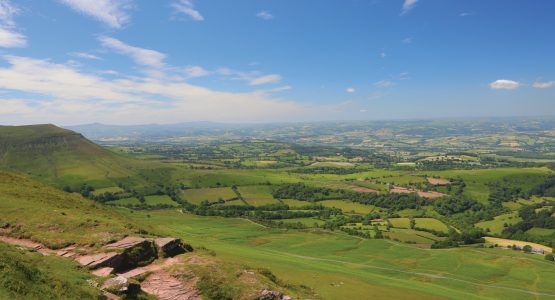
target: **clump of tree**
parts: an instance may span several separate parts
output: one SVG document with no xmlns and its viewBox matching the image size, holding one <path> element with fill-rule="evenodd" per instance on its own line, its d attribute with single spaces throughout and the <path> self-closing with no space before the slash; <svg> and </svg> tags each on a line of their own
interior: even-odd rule
<svg viewBox="0 0 555 300">
<path fill-rule="evenodd" d="M 460 233 L 451 228 L 450 228 L 448 236 L 445 240 L 439 241 L 434 242 L 431 246 L 432 249 L 436 249 L 458 247 L 461 245 L 467 245 L 479 243 L 484 243 L 485 241 L 483 237 L 485 235 L 481 229 L 472 229 L 460 232 Z"/>
</svg>

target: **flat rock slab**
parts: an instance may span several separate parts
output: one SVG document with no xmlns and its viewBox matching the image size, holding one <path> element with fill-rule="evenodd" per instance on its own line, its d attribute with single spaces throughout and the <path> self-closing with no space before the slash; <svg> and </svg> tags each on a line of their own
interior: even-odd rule
<svg viewBox="0 0 555 300">
<path fill-rule="evenodd" d="M 110 252 L 108 253 L 100 253 L 88 255 L 81 256 L 76 259 L 76 261 L 80 264 L 84 266 L 88 266 L 93 267 L 101 265 L 113 259 L 119 255 L 118 253 L 114 252 Z"/>
<path fill-rule="evenodd" d="M 178 238 L 172 238 L 166 237 L 168 238 L 159 238 L 155 239 L 155 242 L 158 247 L 163 248 L 174 243 L 181 243 L 181 240 Z"/>
<path fill-rule="evenodd" d="M 198 300 L 202 299 L 200 291 L 195 288 L 197 279 L 193 279 L 186 281 L 178 279 L 163 271 L 159 271 L 152 274 L 145 279 L 141 284 L 141 289 L 147 293 L 154 295 L 161 300 Z"/>
<path fill-rule="evenodd" d="M 109 267 L 105 267 L 92 271 L 91 273 L 96 276 L 101 277 L 108 277 L 114 270 L 113 268 Z"/>
<path fill-rule="evenodd" d="M 104 247 L 107 249 L 129 249 L 146 241 L 148 241 L 146 239 L 138 237 L 127 237 L 123 239 L 114 243 L 109 244 Z"/>
<path fill-rule="evenodd" d="M 18 239 L 4 236 L 0 236 L 0 241 L 13 245 L 32 249 L 37 250 L 41 249 L 46 248 L 45 246 L 39 243 L 24 239 Z"/>
</svg>

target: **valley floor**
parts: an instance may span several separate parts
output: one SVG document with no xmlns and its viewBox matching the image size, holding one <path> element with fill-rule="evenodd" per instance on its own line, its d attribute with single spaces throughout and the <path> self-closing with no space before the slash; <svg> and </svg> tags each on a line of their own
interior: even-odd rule
<svg viewBox="0 0 555 300">
<path fill-rule="evenodd" d="M 148 224 L 167 234 L 181 237 L 199 247 L 205 247 L 214 251 L 218 257 L 248 266 L 269 268 L 278 276 L 296 284 L 301 283 L 311 288 L 324 299 L 362 299 L 389 298 L 418 299 L 546 299 L 555 298 L 555 266 L 543 260 L 543 256 L 489 248 L 464 248 L 440 250 L 430 250 L 386 240 L 362 239 L 337 232 L 309 231 L 290 231 L 266 228 L 242 219 L 229 219 L 213 217 L 201 217 L 170 210 L 131 213 L 124 209 L 120 210 L 140 223 Z"/>
</svg>

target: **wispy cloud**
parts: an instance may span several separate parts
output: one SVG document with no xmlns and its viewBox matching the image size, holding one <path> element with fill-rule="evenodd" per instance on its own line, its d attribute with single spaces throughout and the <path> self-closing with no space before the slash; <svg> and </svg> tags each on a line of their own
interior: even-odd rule
<svg viewBox="0 0 555 300">
<path fill-rule="evenodd" d="M 192 19 L 196 21 L 202 21 L 205 19 L 204 18 L 199 11 L 194 8 L 194 5 L 192 0 L 176 0 L 178 1 L 174 1 L 171 5 L 176 13 L 179 13 L 184 14 L 188 16 Z"/>
<path fill-rule="evenodd" d="M 513 90 L 519 88 L 521 85 L 522 84 L 516 81 L 504 79 L 500 79 L 493 82 L 489 85 L 491 89 L 504 89 Z"/>
<path fill-rule="evenodd" d="M 70 55 L 79 58 L 81 58 L 91 60 L 101 60 L 101 58 L 95 55 L 85 52 L 72 52 L 68 54 Z"/>
<path fill-rule="evenodd" d="M 391 87 L 395 85 L 395 83 L 389 80 L 381 80 L 379 81 L 374 83 L 374 86 L 381 88 L 387 88 Z"/>
<path fill-rule="evenodd" d="M 282 79 L 280 75 L 276 74 L 272 74 L 268 75 L 257 77 L 250 79 L 249 84 L 253 86 L 280 82 Z"/>
<path fill-rule="evenodd" d="M 383 51 L 380 53 L 380 57 L 383 59 L 387 57 L 387 53 L 386 55 L 385 51 Z"/>
<path fill-rule="evenodd" d="M 344 90 L 348 93 L 355 93 L 355 88 L 351 87 L 349 87 Z"/>
<path fill-rule="evenodd" d="M 419 0 L 404 0 L 402 8 L 401 15 L 404 15 L 413 9 L 418 1 Z"/>
<path fill-rule="evenodd" d="M 461 17 L 466 17 L 474 15 L 474 13 L 472 12 L 463 12 L 458 15 Z"/>
<path fill-rule="evenodd" d="M 24 35 L 14 31 L 4 28 L 0 27 L 0 47 L 11 48 L 19 48 L 24 47 L 27 45 L 27 41 L 25 36 Z"/>
<path fill-rule="evenodd" d="M 98 39 L 104 47 L 108 48 L 117 52 L 118 53 L 130 56 L 136 63 L 147 66 L 152 67 L 160 67 L 164 66 L 164 62 L 166 55 L 160 52 L 153 50 L 132 46 L 125 43 L 117 39 L 109 37 L 104 36 L 100 36 Z"/>
<path fill-rule="evenodd" d="M 408 37 L 404 39 L 401 41 L 401 42 L 405 44 L 411 44 L 413 41 L 413 37 Z"/>
<path fill-rule="evenodd" d="M 161 80 L 155 77 L 143 76 L 126 76 L 114 74 L 110 79 L 80 70 L 75 66 L 30 58 L 13 56 L 5 56 L 1 58 L 8 64 L 4 67 L 0 66 L 0 89 L 6 92 L 0 96 L 0 117 L 3 122 L 32 123 L 48 121 L 68 124 L 94 121 L 112 123 L 144 123 L 149 122 L 172 123 L 186 121 L 214 120 L 223 121 L 258 121 L 297 120 L 305 118 L 308 112 L 324 113 L 327 108 L 323 106 L 307 105 L 272 97 L 271 92 L 290 89 L 286 86 L 267 91 L 259 90 L 239 93 L 214 90 L 190 84 L 181 80 Z M 10 96 L 11 92 L 25 95 L 25 98 Z M 23 114 L 14 117 L 13 112 Z"/>
<path fill-rule="evenodd" d="M 200 66 L 187 66 L 184 71 L 188 78 L 192 78 L 208 76 L 212 73 Z"/>
<path fill-rule="evenodd" d="M 256 14 L 257 17 L 262 19 L 265 20 L 269 20 L 274 19 L 274 17 L 270 12 L 266 11 L 261 11 Z"/>
<path fill-rule="evenodd" d="M 0 47 L 10 48 L 23 47 L 27 45 L 26 36 L 16 31 L 15 27 L 16 25 L 13 17 L 19 13 L 19 9 L 15 6 L 8 0 L 0 0 Z"/>
<path fill-rule="evenodd" d="M 78 12 L 92 17 L 100 21 L 113 28 L 120 28 L 130 21 L 130 16 L 128 12 L 133 6 L 131 0 L 119 0 L 115 1 L 109 0 L 59 0 L 64 4 Z"/>
<path fill-rule="evenodd" d="M 551 81 L 549 82 L 534 82 L 532 85 L 532 87 L 540 89 L 551 88 L 551 87 L 555 87 L 555 81 Z"/>
</svg>

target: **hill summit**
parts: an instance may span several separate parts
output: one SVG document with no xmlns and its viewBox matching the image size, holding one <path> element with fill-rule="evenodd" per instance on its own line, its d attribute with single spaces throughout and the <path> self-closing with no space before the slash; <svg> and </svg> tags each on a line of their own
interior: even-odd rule
<svg viewBox="0 0 555 300">
<path fill-rule="evenodd" d="M 133 173 L 129 163 L 130 159 L 105 149 L 87 139 L 80 134 L 73 131 L 61 128 L 51 124 L 42 125 L 16 126 L 0 126 L 0 167 L 8 170 L 27 174 L 38 179 L 61 186 L 67 184 L 95 181 L 104 181 L 108 178 L 126 177 Z"/>
</svg>

